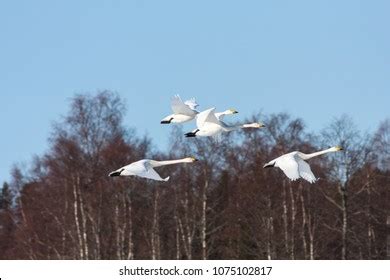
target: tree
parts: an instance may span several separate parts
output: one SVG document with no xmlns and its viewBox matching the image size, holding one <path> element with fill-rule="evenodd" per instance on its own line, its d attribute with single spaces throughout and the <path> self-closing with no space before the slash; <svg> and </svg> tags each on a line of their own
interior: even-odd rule
<svg viewBox="0 0 390 280">
<path fill-rule="evenodd" d="M 5 181 L 1 190 L 0 197 L 0 209 L 4 211 L 7 211 L 11 209 L 12 201 L 13 197 L 9 186 Z"/>
<path fill-rule="evenodd" d="M 108 171 L 145 156 L 149 148 L 149 140 L 136 138 L 133 131 L 124 129 L 122 123 L 125 108 L 118 95 L 110 92 L 101 92 L 94 96 L 86 95 L 78 95 L 72 100 L 70 113 L 63 120 L 55 125 L 50 141 L 51 149 L 47 154 L 35 160 L 31 175 L 32 180 L 24 183 L 20 172 L 15 172 L 15 179 L 22 184 L 18 206 L 21 223 L 18 232 L 21 239 L 32 235 L 28 242 L 20 242 L 20 250 L 26 253 L 27 258 L 91 259 L 112 258 L 133 258 L 133 254 L 132 202 L 124 180 L 108 180 L 107 175 Z M 105 237 L 112 236 L 112 240 Z"/>
<path fill-rule="evenodd" d="M 373 145 L 375 153 L 377 157 L 378 167 L 384 170 L 389 170 L 390 168 L 390 119 L 387 119 L 381 123 L 373 138 Z"/>
<path fill-rule="evenodd" d="M 1 190 L 0 197 L 0 251 L 3 252 L 3 257 L 7 256 L 7 251 L 11 249 L 13 241 L 14 223 L 12 219 L 12 210 L 13 196 L 8 183 L 5 182 Z"/>
<path fill-rule="evenodd" d="M 390 184 L 390 174 L 387 165 L 389 147 L 387 137 L 389 126 L 384 121 L 373 136 L 359 132 L 351 119 L 345 116 L 336 119 L 319 134 L 308 134 L 303 121 L 284 113 L 268 115 L 259 114 L 252 116 L 250 121 L 264 120 L 268 129 L 237 131 L 224 135 L 217 141 L 211 138 L 186 139 L 180 126 L 173 126 L 168 152 L 157 151 L 148 137 L 139 137 L 135 130 L 124 126 L 125 105 L 118 94 L 106 91 L 91 95 L 77 95 L 71 100 L 69 113 L 53 126 L 48 152 L 35 158 L 30 166 L 18 166 L 13 169 L 10 186 L 5 185 L 0 196 L 0 243 L 3 258 L 30 259 L 337 259 L 386 259 L 387 218 L 389 211 L 388 191 Z M 313 186 L 304 180 L 290 182 L 279 169 L 263 170 L 264 163 L 282 154 L 296 150 L 310 152 L 336 144 L 343 145 L 345 152 L 310 160 L 311 169 L 319 179 Z M 165 159 L 197 156 L 199 163 L 161 167 L 158 171 L 163 176 L 171 175 L 169 182 L 156 182 L 135 177 L 125 178 L 109 178 L 107 174 L 118 167 L 143 158 Z M 4 221 L 6 211 L 9 223 Z M 6 235 L 3 228 L 10 229 Z"/>
<path fill-rule="evenodd" d="M 327 143 L 331 145 L 340 145 L 344 148 L 344 152 L 331 156 L 331 160 L 329 162 L 329 173 L 330 177 L 337 185 L 341 200 L 340 204 L 326 194 L 325 197 L 336 206 L 342 212 L 342 221 L 341 238 L 342 242 L 341 253 L 341 259 L 346 260 L 348 257 L 348 240 L 347 236 L 349 232 L 349 225 L 348 221 L 349 211 L 349 193 L 348 195 L 351 180 L 356 172 L 362 167 L 370 152 L 368 148 L 369 140 L 361 135 L 350 117 L 344 115 L 339 118 L 336 118 L 322 133 L 323 139 L 323 143 Z"/>
</svg>

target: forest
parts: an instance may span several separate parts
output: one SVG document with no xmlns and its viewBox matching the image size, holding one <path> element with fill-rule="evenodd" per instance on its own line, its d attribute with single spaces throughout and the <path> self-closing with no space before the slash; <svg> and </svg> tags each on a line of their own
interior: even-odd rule
<svg viewBox="0 0 390 280">
<path fill-rule="evenodd" d="M 47 153 L 34 157 L 27 167 L 15 165 L 11 172 L 11 181 L 3 183 L 0 195 L 0 259 L 51 259 L 69 260 L 195 259 L 287 259 L 291 260 L 338 259 L 387 259 L 390 254 L 390 119 L 383 120 L 372 133 L 361 132 L 352 118 L 346 115 L 329 119 L 329 124 L 316 134 L 309 131 L 303 120 L 284 113 L 265 114 L 260 111 L 247 121 L 261 120 L 267 128 L 230 132 L 217 141 L 211 138 L 186 138 L 180 125 L 166 126 L 170 130 L 169 149 L 162 151 L 156 148 L 157 139 L 137 135 L 137 131 L 125 120 L 127 105 L 117 92 L 101 91 L 94 94 L 77 94 L 71 100 L 68 113 L 54 124 L 48 141 Z M 265 163 L 285 153 L 293 151 L 311 152 L 339 144 L 345 151 L 310 160 L 312 170 L 319 179 L 314 185 L 300 179 L 292 183 L 278 168 L 262 169 Z M 170 177 L 169 182 L 159 182 L 133 177 L 108 177 L 109 172 L 129 163 L 145 158 L 161 159 L 180 158 L 194 155 L 199 161 L 193 164 L 160 167 L 159 173 Z"/>
</svg>

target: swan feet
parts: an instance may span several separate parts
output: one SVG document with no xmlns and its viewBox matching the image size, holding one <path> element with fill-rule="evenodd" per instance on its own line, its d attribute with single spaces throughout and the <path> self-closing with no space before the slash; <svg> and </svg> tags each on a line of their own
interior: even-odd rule
<svg viewBox="0 0 390 280">
<path fill-rule="evenodd" d="M 170 124 L 173 119 L 172 117 L 171 119 L 167 120 L 163 120 L 162 119 L 161 124 Z"/>
<path fill-rule="evenodd" d="M 120 176 L 121 172 L 125 169 L 121 169 L 121 170 L 112 172 L 109 174 L 109 178 L 110 177 Z"/>
<path fill-rule="evenodd" d="M 194 130 L 196 131 L 185 133 L 185 137 L 196 137 L 196 133 L 200 130 L 198 129 Z"/>
</svg>

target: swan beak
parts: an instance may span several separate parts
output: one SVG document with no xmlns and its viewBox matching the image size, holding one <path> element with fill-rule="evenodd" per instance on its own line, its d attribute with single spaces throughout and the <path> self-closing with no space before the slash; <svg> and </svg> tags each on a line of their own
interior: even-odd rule
<svg viewBox="0 0 390 280">
<path fill-rule="evenodd" d="M 266 127 L 265 124 L 261 123 L 259 123 L 259 128 L 262 128 Z"/>
<path fill-rule="evenodd" d="M 341 146 L 337 146 L 335 147 L 337 151 L 341 151 L 344 150 Z"/>
<path fill-rule="evenodd" d="M 193 162 L 195 162 L 200 161 L 194 157 L 189 157 L 191 158 Z"/>
<path fill-rule="evenodd" d="M 268 163 L 264 165 L 263 168 L 269 168 L 274 167 L 275 164 L 272 164 Z"/>
</svg>

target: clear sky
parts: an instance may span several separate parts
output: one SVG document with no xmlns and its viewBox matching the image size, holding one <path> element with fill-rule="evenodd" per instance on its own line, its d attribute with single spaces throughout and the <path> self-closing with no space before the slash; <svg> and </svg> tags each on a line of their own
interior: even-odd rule
<svg viewBox="0 0 390 280">
<path fill-rule="evenodd" d="M 42 154 L 46 149 L 52 122 L 67 112 L 70 97 L 77 93 L 108 89 L 119 92 L 126 100 L 128 107 L 126 123 L 137 128 L 141 134 L 148 133 L 158 147 L 165 148 L 170 129 L 159 124 L 160 119 L 170 113 L 169 98 L 178 92 L 184 99 L 195 96 L 202 109 L 214 106 L 221 110 L 233 107 L 241 113 L 235 119 L 243 118 L 262 109 L 268 113 L 285 111 L 297 117 L 302 117 L 310 130 L 319 130 L 334 117 L 346 113 L 352 116 L 362 130 L 374 130 L 380 121 L 390 116 L 390 1 L 310 1 L 129 1 L 91 1 L 16 0 L 0 2 L 0 182 L 9 179 L 10 166 L 16 162 L 29 162 L 34 154 Z"/>
</svg>

